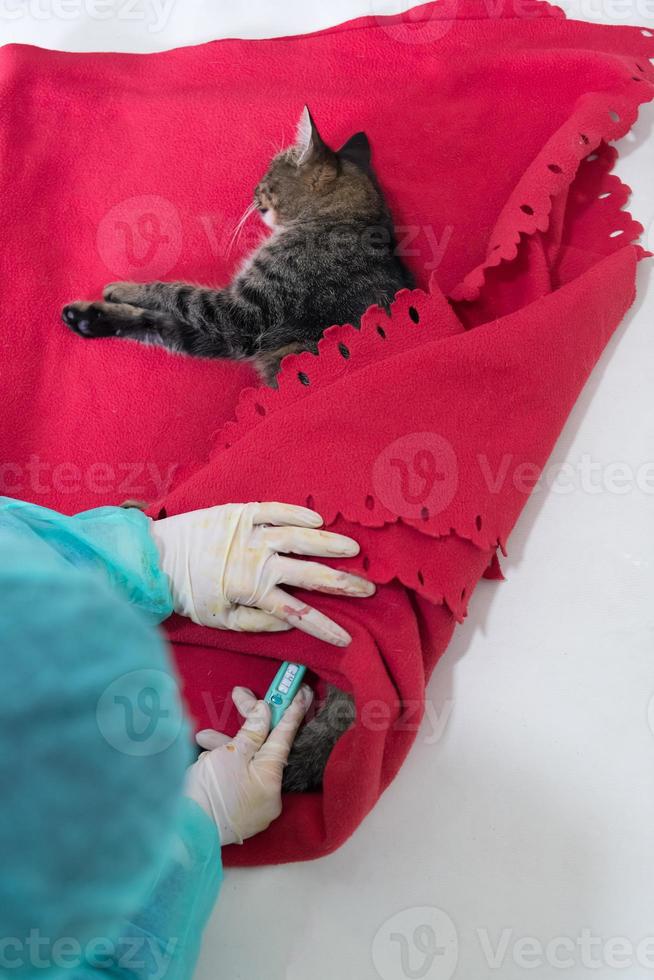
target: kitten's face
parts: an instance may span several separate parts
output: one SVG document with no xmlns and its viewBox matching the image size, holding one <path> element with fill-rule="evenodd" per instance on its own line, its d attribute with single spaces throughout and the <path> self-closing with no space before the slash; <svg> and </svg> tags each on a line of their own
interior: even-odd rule
<svg viewBox="0 0 654 980">
<path fill-rule="evenodd" d="M 299 163 L 300 153 L 296 148 L 290 148 L 274 158 L 267 173 L 255 190 L 255 203 L 262 219 L 271 229 L 281 226 L 297 217 L 303 204 L 306 206 L 307 188 Z"/>
<path fill-rule="evenodd" d="M 325 218 L 341 220 L 363 216 L 368 217 L 378 212 L 381 198 L 370 175 L 370 148 L 365 134 L 358 134 L 336 153 L 323 142 L 306 108 L 298 129 L 298 144 L 275 156 L 267 173 L 255 190 L 255 203 L 263 220 L 270 228 L 278 229 L 298 221 Z"/>
</svg>

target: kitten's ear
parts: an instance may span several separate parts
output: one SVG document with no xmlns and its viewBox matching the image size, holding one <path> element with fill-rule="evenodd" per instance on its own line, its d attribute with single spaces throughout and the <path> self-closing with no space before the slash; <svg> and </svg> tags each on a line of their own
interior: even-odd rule
<svg viewBox="0 0 654 980">
<path fill-rule="evenodd" d="M 333 152 L 322 139 L 308 107 L 305 106 L 302 115 L 298 124 L 296 145 L 300 151 L 300 156 L 298 160 L 298 166 L 310 162 L 320 162 L 334 157 Z"/>
<path fill-rule="evenodd" d="M 371 147 L 367 135 L 363 132 L 359 132 L 350 138 L 338 152 L 337 154 L 340 159 L 350 161 L 364 171 L 369 172 L 371 168 Z"/>
</svg>

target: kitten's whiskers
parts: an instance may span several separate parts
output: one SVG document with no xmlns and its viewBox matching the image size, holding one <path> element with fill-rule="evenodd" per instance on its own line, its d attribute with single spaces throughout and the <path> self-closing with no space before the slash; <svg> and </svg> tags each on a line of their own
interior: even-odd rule
<svg viewBox="0 0 654 980">
<path fill-rule="evenodd" d="M 227 255 L 230 255 L 234 247 L 240 239 L 242 233 L 246 223 L 257 208 L 257 204 L 253 201 L 247 208 L 241 218 L 238 222 L 230 239 L 228 246 Z"/>
</svg>

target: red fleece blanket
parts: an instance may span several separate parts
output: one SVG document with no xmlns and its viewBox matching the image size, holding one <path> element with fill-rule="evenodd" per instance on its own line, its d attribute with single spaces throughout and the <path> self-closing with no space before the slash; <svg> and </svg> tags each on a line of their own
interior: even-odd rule
<svg viewBox="0 0 654 980">
<path fill-rule="evenodd" d="M 426 681 L 482 573 L 498 575 L 496 560 L 596 360 L 633 299 L 640 226 L 621 210 L 628 191 L 610 172 L 616 153 L 608 145 L 632 126 L 639 103 L 652 98 L 654 40 L 646 30 L 568 22 L 559 10 L 538 2 L 508 6 L 465 0 L 455 5 L 430 4 L 396 18 L 368 18 L 310 36 L 257 42 L 225 41 L 154 56 L 74 55 L 10 46 L 0 51 L 1 268 L 0 333 L 2 410 L 0 492 L 70 511 L 136 497 L 156 501 L 152 513 L 172 513 L 231 500 L 280 499 L 316 507 L 333 527 L 362 541 L 361 558 L 348 563 L 381 584 L 374 600 L 311 599 L 353 633 L 349 650 L 336 651 L 300 635 L 246 636 L 208 631 L 173 619 L 169 627 L 190 708 L 201 726 L 235 727 L 225 698 L 236 681 L 263 693 L 279 659 L 295 659 L 355 694 L 359 720 L 332 753 L 322 794 L 289 797 L 281 820 L 226 858 L 249 864 L 316 857 L 335 848 L 352 833 L 398 770 L 417 732 Z M 115 341 L 84 342 L 62 327 L 58 311 L 69 299 L 97 297 L 108 280 L 166 278 L 224 284 L 260 234 L 256 229 L 229 240 L 275 147 L 292 139 L 294 124 L 307 101 L 325 137 L 335 145 L 362 128 L 371 138 L 376 169 L 396 218 L 400 246 L 422 288 L 399 295 L 390 317 L 376 308 L 366 314 L 361 331 L 339 325 L 328 330 L 319 354 L 287 358 L 278 391 L 262 390 L 245 366 L 194 361 Z"/>
</svg>

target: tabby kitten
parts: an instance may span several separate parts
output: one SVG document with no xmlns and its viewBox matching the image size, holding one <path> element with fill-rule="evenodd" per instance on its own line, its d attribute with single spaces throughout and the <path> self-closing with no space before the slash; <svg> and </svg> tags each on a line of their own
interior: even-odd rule
<svg viewBox="0 0 654 980">
<path fill-rule="evenodd" d="M 253 207 L 272 232 L 226 288 L 198 287 L 183 283 L 112 283 L 104 289 L 104 302 L 77 302 L 63 308 L 64 323 L 84 338 L 115 336 L 160 345 L 177 352 L 203 358 L 250 359 L 266 381 L 272 385 L 285 354 L 315 348 L 325 328 L 333 324 L 359 324 L 363 314 L 373 303 L 388 309 L 398 290 L 415 286 L 412 276 L 397 256 L 393 220 L 371 166 L 369 141 L 364 133 L 357 133 L 338 152 L 331 149 L 321 137 L 307 107 L 299 123 L 296 145 L 278 154 L 255 191 Z M 355 713 L 352 697 L 331 687 L 322 710 L 299 732 L 283 779 L 286 792 L 319 788 L 329 755 L 339 736 L 353 724 Z"/>
<path fill-rule="evenodd" d="M 273 232 L 226 288 L 205 288 L 182 283 L 113 283 L 104 288 L 104 302 L 75 302 L 63 308 L 64 323 L 84 338 L 121 337 L 164 346 L 171 350 L 203 358 L 252 359 L 268 382 L 273 381 L 285 353 L 315 348 L 325 328 L 333 324 L 359 324 L 362 314 L 374 303 L 387 308 L 399 289 L 413 287 L 413 278 L 397 256 L 392 218 L 370 164 L 370 145 L 364 133 L 355 134 L 337 153 L 326 146 L 306 107 L 299 124 L 297 144 L 276 156 L 261 183 L 256 187 L 253 207 Z"/>
</svg>

